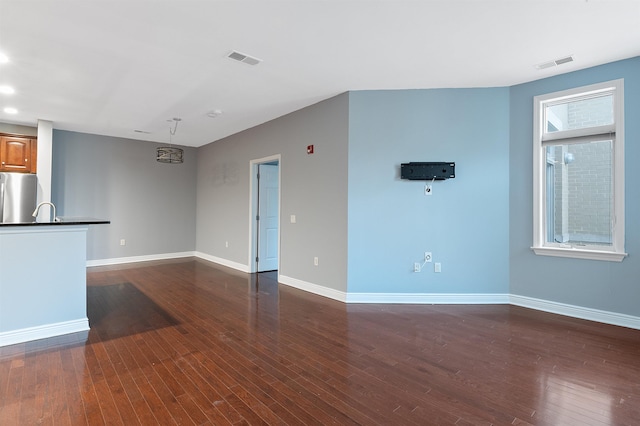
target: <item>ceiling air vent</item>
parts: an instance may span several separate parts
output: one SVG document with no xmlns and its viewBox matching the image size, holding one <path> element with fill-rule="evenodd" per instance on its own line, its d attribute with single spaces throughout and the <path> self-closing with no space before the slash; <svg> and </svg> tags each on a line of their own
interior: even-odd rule
<svg viewBox="0 0 640 426">
<path fill-rule="evenodd" d="M 228 58 L 250 65 L 256 65 L 263 61 L 260 59 L 246 55 L 236 51 L 231 51 L 227 56 Z"/>
<path fill-rule="evenodd" d="M 556 65 L 559 65 L 571 62 L 574 60 L 572 56 L 568 56 L 568 57 L 557 59 L 555 61 Z"/>
<path fill-rule="evenodd" d="M 574 61 L 574 59 L 572 55 L 566 57 L 557 59 L 536 65 L 535 66 L 536 69 L 540 70 L 572 62 Z"/>
</svg>

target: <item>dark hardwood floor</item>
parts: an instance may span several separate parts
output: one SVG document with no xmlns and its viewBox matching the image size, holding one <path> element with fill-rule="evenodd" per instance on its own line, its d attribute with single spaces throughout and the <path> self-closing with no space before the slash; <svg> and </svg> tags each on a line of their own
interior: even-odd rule
<svg viewBox="0 0 640 426">
<path fill-rule="evenodd" d="M 91 331 L 0 348 L 0 425 L 197 424 L 384 425 L 640 425 L 640 331 L 569 318 L 506 305 L 347 305 L 275 283 L 275 274 L 246 275 L 199 260 L 185 259 L 114 267 L 91 268 L 88 272 L 88 313 Z"/>
</svg>

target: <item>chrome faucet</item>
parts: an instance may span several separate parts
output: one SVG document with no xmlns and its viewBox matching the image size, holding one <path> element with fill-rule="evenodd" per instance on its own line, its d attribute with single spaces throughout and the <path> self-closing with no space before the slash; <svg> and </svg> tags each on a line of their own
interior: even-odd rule
<svg viewBox="0 0 640 426">
<path fill-rule="evenodd" d="M 53 213 L 53 220 L 50 222 L 55 222 L 59 221 L 59 220 L 56 215 L 56 209 L 55 205 L 51 202 L 42 202 L 37 205 L 37 206 L 32 214 L 33 218 L 37 218 L 40 208 L 44 205 L 50 205 L 52 209 Z"/>
</svg>

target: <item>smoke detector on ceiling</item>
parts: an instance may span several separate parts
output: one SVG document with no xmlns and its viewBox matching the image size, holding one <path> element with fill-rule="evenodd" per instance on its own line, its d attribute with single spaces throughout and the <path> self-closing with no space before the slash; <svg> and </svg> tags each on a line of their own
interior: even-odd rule
<svg viewBox="0 0 640 426">
<path fill-rule="evenodd" d="M 262 60 L 236 51 L 232 51 L 226 56 L 230 59 L 250 65 L 256 65 L 263 61 Z"/>
<path fill-rule="evenodd" d="M 536 69 L 540 70 L 553 67 L 572 62 L 574 61 L 573 55 L 569 55 L 569 56 L 542 63 L 534 66 Z"/>
<path fill-rule="evenodd" d="M 216 118 L 223 114 L 223 111 L 219 109 L 214 109 L 216 110 L 208 111 L 206 115 L 210 118 Z"/>
</svg>

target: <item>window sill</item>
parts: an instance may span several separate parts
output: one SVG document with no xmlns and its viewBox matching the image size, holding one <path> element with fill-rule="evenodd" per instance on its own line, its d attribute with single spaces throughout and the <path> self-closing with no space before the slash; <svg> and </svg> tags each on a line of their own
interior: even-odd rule
<svg viewBox="0 0 640 426">
<path fill-rule="evenodd" d="M 532 249 L 536 255 L 550 256 L 583 259 L 594 260 L 609 261 L 622 262 L 624 258 L 629 254 L 623 253 L 605 251 L 589 250 L 583 249 L 560 247 L 532 247 Z"/>
</svg>

